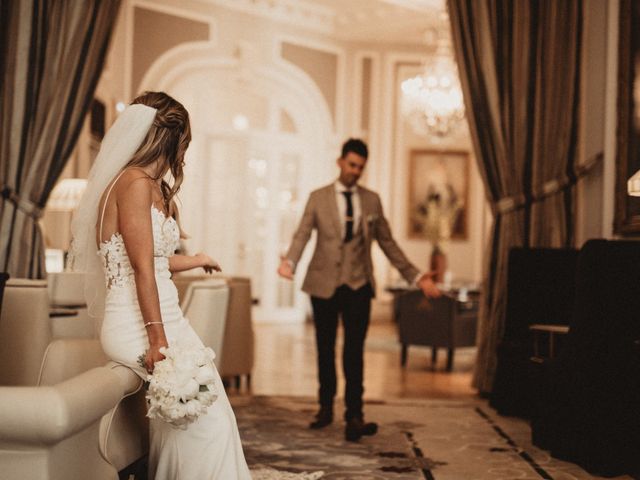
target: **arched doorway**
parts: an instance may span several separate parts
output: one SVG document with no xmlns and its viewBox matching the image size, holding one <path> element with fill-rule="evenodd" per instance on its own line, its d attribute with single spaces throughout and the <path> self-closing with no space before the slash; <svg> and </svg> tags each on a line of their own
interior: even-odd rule
<svg viewBox="0 0 640 480">
<path fill-rule="evenodd" d="M 193 135 L 192 144 L 187 154 L 184 183 L 180 194 L 182 222 L 191 238 L 185 242 L 189 252 L 205 251 L 218 260 L 227 275 L 251 276 L 253 293 L 260 303 L 255 312 L 257 321 L 303 321 L 307 308 L 307 298 L 299 292 L 299 285 L 280 279 L 276 273 L 280 255 L 286 250 L 310 190 L 333 175 L 332 162 L 327 161 L 333 138 L 330 114 L 319 91 L 306 76 L 292 67 L 282 64 L 250 64 L 245 60 L 215 57 L 210 45 L 195 44 L 179 47 L 162 56 L 149 71 L 142 83 L 143 89 L 161 89 L 181 100 L 190 112 Z M 299 268 L 306 270 L 306 257 Z"/>
</svg>

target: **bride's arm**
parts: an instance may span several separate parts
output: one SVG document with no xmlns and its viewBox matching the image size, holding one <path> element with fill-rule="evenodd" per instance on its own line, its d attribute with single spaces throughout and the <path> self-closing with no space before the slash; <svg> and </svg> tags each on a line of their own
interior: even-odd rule
<svg viewBox="0 0 640 480">
<path fill-rule="evenodd" d="M 131 175 L 132 179 L 128 182 L 124 181 L 122 186 L 119 190 L 117 199 L 119 231 L 122 235 L 127 253 L 134 273 L 138 301 L 146 329 L 150 346 L 145 359 L 147 370 L 151 371 L 155 362 L 165 358 L 158 350 L 168 345 L 163 326 L 158 293 L 155 277 L 153 232 L 150 211 L 152 203 L 152 190 L 153 186 L 148 178 Z"/>
<path fill-rule="evenodd" d="M 175 273 L 202 267 L 206 273 L 211 273 L 214 271 L 220 272 L 221 269 L 217 262 L 216 262 L 207 255 L 203 253 L 199 253 L 195 255 L 189 255 L 175 254 L 169 258 L 169 270 L 173 273 Z"/>
</svg>

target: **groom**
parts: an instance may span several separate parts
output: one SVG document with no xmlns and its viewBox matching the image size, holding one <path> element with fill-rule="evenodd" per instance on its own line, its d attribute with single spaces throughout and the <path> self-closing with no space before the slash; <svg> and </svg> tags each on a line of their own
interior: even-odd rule
<svg viewBox="0 0 640 480">
<path fill-rule="evenodd" d="M 317 229 L 317 244 L 302 287 L 311 297 L 316 337 L 318 361 L 320 409 L 309 428 L 316 429 L 325 427 L 333 421 L 333 404 L 336 391 L 335 346 L 339 314 L 341 316 L 344 330 L 343 366 L 346 383 L 345 402 L 346 440 L 357 441 L 364 435 L 374 435 L 377 431 L 376 423 L 365 423 L 363 417 L 363 348 L 369 322 L 371 301 L 375 293 L 375 284 L 371 254 L 371 241 L 376 240 L 389 260 L 408 282 L 417 284 L 428 297 L 435 297 L 441 294 L 428 274 L 422 274 L 406 257 L 394 240 L 377 194 L 357 184 L 368 159 L 368 146 L 360 139 L 349 139 L 344 144 L 337 162 L 340 172 L 338 180 L 311 193 L 302 218 L 286 256 L 282 258 L 278 272 L 284 278 L 292 279 L 295 269 L 313 229 Z"/>
</svg>

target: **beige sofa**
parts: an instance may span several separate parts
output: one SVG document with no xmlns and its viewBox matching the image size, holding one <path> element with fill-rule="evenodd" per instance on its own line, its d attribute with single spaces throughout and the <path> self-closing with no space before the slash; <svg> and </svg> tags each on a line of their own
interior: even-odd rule
<svg viewBox="0 0 640 480">
<path fill-rule="evenodd" d="M 130 369 L 107 361 L 97 339 L 53 339 L 49 314 L 49 297 L 45 280 L 11 280 L 6 287 L 0 325 L 0 477 L 38 480 L 101 479 L 117 479 L 119 471 L 145 455 L 148 450 L 144 398 L 141 381 Z"/>
<path fill-rule="evenodd" d="M 140 379 L 129 369 L 111 362 L 104 365 L 105 359 L 97 340 L 83 339 L 59 339 L 52 342 L 46 350 L 40 371 L 38 386 L 0 386 L 0 472 L 8 478 L 37 480 L 102 479 L 118 479 L 118 472 L 148 452 L 145 416 L 138 406 L 144 407 Z"/>
</svg>

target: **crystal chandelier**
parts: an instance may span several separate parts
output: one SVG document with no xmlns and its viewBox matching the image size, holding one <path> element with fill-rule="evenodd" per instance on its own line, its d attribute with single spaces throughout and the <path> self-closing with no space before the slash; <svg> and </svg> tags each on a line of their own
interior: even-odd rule
<svg viewBox="0 0 640 480">
<path fill-rule="evenodd" d="M 424 135 L 437 139 L 442 139 L 458 129 L 464 120 L 464 103 L 456 65 L 451 50 L 448 35 L 442 33 L 444 29 L 441 29 L 435 54 L 423 64 L 422 73 L 402 82 L 401 87 L 402 92 L 401 109 L 403 115 L 417 134 Z"/>
</svg>

